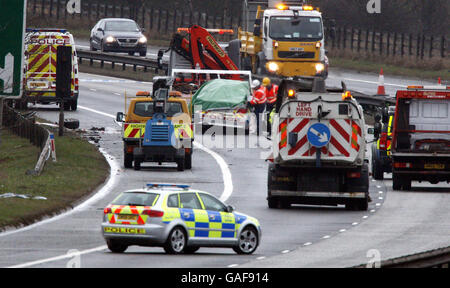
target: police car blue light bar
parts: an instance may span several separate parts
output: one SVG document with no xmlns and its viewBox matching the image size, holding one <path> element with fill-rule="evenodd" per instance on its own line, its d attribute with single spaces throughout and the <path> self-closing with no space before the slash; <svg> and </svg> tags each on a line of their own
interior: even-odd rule
<svg viewBox="0 0 450 288">
<path fill-rule="evenodd" d="M 188 189 L 190 186 L 191 185 L 181 184 L 174 184 L 156 183 L 148 183 L 145 185 L 149 188 L 167 187 L 178 188 L 184 189 Z"/>
<path fill-rule="evenodd" d="M 66 29 L 50 28 L 26 28 L 26 32 L 55 32 L 66 33 L 67 31 Z"/>
</svg>

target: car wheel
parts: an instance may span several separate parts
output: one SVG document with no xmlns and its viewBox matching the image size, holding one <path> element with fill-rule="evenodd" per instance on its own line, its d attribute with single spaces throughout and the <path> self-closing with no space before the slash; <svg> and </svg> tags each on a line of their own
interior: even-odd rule
<svg viewBox="0 0 450 288">
<path fill-rule="evenodd" d="M 71 130 L 78 129 L 80 125 L 80 124 L 79 120 L 75 119 L 68 118 L 64 120 L 64 127 L 68 129 L 73 129 Z"/>
<path fill-rule="evenodd" d="M 130 56 L 132 56 L 136 53 L 134 52 L 128 52 L 129 57 Z"/>
<path fill-rule="evenodd" d="M 113 240 L 107 240 L 107 245 L 109 250 L 114 253 L 122 253 L 126 251 L 128 247 L 128 246 L 117 241 Z"/>
<path fill-rule="evenodd" d="M 147 53 L 147 51 L 143 51 L 139 52 L 139 54 L 140 56 L 145 57 Z"/>
<path fill-rule="evenodd" d="M 92 44 L 92 39 L 90 39 L 90 50 L 93 51 L 97 51 L 96 47 L 95 49 L 93 42 Z"/>
<path fill-rule="evenodd" d="M 232 248 L 238 254 L 251 254 L 255 251 L 258 246 L 259 242 L 258 235 L 257 231 L 252 227 L 245 227 L 241 232 L 238 238 L 238 245 Z"/>
<path fill-rule="evenodd" d="M 183 253 L 186 248 L 186 246 L 187 240 L 186 235 L 182 227 L 178 226 L 171 231 L 164 247 L 164 250 L 169 254 L 179 254 Z"/>
</svg>

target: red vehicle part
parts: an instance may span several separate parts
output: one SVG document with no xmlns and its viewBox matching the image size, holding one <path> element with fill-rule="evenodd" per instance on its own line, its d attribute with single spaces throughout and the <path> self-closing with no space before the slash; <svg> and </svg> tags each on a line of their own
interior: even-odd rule
<svg viewBox="0 0 450 288">
<path fill-rule="evenodd" d="M 187 38 L 178 33 L 174 35 L 170 48 L 178 53 L 191 62 L 193 69 L 224 70 L 239 70 L 236 65 L 208 31 L 208 30 L 197 25 L 195 25 L 190 28 L 181 30 L 188 33 L 189 37 Z M 224 75 L 224 78 L 236 80 L 241 80 L 241 75 Z M 192 82 L 193 79 L 184 78 L 182 82 Z"/>
</svg>

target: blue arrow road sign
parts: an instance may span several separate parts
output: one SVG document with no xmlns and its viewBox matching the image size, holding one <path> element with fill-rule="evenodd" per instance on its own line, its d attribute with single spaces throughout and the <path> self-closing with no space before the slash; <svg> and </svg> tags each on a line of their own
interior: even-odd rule
<svg viewBox="0 0 450 288">
<path fill-rule="evenodd" d="M 326 146 L 329 142 L 331 137 L 331 133 L 330 130 L 325 124 L 321 123 L 316 123 L 312 125 L 311 125 L 309 129 L 308 128 L 307 137 L 308 141 L 314 146 L 318 148 L 320 148 Z"/>
</svg>

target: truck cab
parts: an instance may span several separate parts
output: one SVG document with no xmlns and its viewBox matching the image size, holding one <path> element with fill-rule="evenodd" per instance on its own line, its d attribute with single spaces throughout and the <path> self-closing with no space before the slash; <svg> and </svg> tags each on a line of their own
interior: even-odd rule
<svg viewBox="0 0 450 288">
<path fill-rule="evenodd" d="M 253 33 L 240 30 L 239 37 L 242 43 L 241 49 L 243 62 L 246 69 L 250 68 L 255 74 L 270 74 L 283 77 L 293 77 L 310 78 L 321 77 L 326 78 L 328 73 L 328 59 L 325 54 L 324 41 L 324 28 L 321 14 L 318 9 L 308 5 L 302 5 L 299 1 L 286 3 L 280 2 L 276 4 L 269 2 L 269 6 L 265 10 L 259 5 L 256 15 L 255 29 Z"/>
<path fill-rule="evenodd" d="M 192 127 L 192 121 L 188 105 L 186 100 L 180 97 L 176 91 L 170 91 L 166 90 L 160 90 L 151 97 L 149 92 L 143 91 L 138 92 L 136 98 L 131 99 L 127 114 L 119 112 L 116 120 L 123 123 L 124 159 L 124 164 L 125 168 L 130 168 L 134 165 L 135 170 L 140 170 L 142 162 L 176 162 L 178 170 L 190 169 L 192 166 L 193 141 L 194 137 Z M 162 95 L 162 91 L 167 92 L 167 95 Z"/>
</svg>

